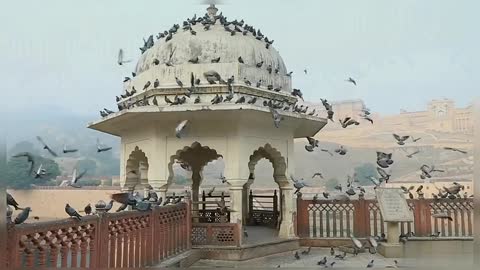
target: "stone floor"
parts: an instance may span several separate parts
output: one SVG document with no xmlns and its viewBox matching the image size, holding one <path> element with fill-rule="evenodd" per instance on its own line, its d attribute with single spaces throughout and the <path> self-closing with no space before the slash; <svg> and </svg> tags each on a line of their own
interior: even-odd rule
<svg viewBox="0 0 480 270">
<path fill-rule="evenodd" d="M 248 237 L 243 236 L 243 245 L 248 245 L 265 243 L 272 242 L 278 240 L 278 232 L 276 229 L 267 227 L 255 226 L 246 226 L 245 228 L 248 235 Z"/>
<path fill-rule="evenodd" d="M 229 261 L 207 260 L 201 260 L 192 265 L 191 268 L 203 268 L 207 269 L 216 268 L 278 268 L 280 265 L 280 268 L 318 268 L 317 262 L 321 260 L 323 257 L 327 257 L 327 263 L 329 267 L 331 263 L 335 261 L 334 268 L 365 268 L 370 261 L 374 259 L 374 268 L 383 268 L 394 265 L 394 259 L 386 259 L 377 254 L 373 255 L 368 253 L 355 256 L 348 254 L 344 260 L 336 259 L 330 256 L 330 248 L 312 248 L 309 255 L 301 255 L 301 251 L 307 248 L 300 248 L 299 253 L 301 258 L 299 260 L 295 259 L 294 254 L 296 252 L 287 252 L 245 261 Z M 415 265 L 413 260 L 403 259 L 397 259 L 399 268 L 409 268 Z M 336 250 L 337 254 L 342 254 L 337 250 Z"/>
</svg>

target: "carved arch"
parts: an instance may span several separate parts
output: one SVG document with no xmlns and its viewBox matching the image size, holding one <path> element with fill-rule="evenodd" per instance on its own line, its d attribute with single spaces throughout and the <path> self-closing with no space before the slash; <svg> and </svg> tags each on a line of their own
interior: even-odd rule
<svg viewBox="0 0 480 270">
<path fill-rule="evenodd" d="M 253 153 L 249 158 L 248 166 L 250 171 L 250 178 L 254 178 L 254 171 L 257 164 L 260 160 L 264 158 L 270 161 L 272 165 L 273 169 L 273 175 L 274 179 L 279 185 L 281 181 L 286 180 L 286 173 L 287 165 L 285 159 L 282 155 L 278 150 L 267 143 L 265 146 L 260 147 L 256 150 Z"/>
<path fill-rule="evenodd" d="M 178 160 L 187 164 L 192 167 L 202 171 L 202 168 L 210 162 L 219 158 L 223 158 L 222 154 L 218 154 L 216 150 L 211 148 L 207 146 L 203 146 L 198 142 L 194 142 L 191 146 L 186 146 L 182 149 L 178 150 L 174 155 L 170 156 L 170 160 L 168 164 L 168 169 L 169 173 L 168 177 L 168 181 L 169 185 L 172 182 L 174 173 L 173 170 L 173 165 L 177 159 Z"/>
<path fill-rule="evenodd" d="M 144 151 L 143 152 L 137 145 L 131 153 L 130 153 L 126 162 L 126 171 L 125 169 L 126 176 L 125 187 L 131 189 L 135 188 L 136 185 L 141 184 L 141 179 L 147 179 L 148 171 L 148 159 Z"/>
</svg>

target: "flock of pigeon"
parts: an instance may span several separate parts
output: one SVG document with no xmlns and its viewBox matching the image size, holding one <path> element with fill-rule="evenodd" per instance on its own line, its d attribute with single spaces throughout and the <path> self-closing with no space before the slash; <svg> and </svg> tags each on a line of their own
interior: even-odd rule
<svg viewBox="0 0 480 270">
<path fill-rule="evenodd" d="M 368 250 L 370 254 L 376 254 L 377 252 L 378 242 L 385 242 L 386 240 L 379 237 L 371 237 L 367 238 L 365 243 L 363 243 L 358 239 L 354 237 L 351 237 L 352 245 L 353 249 L 352 256 L 354 257 L 358 255 L 360 251 L 364 250 Z M 348 252 L 344 251 L 338 254 L 332 246 L 330 249 L 330 254 L 331 258 L 327 260 L 327 256 L 324 256 L 321 260 L 317 262 L 317 265 L 324 268 L 333 268 L 339 261 L 343 261 L 347 260 L 347 253 Z M 304 257 L 311 256 L 311 247 L 309 247 L 305 250 L 300 251 L 295 251 L 294 256 L 295 260 L 300 260 Z M 397 260 L 393 260 L 393 264 L 385 266 L 385 268 L 399 268 L 400 266 Z M 366 266 L 366 268 L 371 268 L 375 267 L 375 260 L 371 259 Z M 276 268 L 280 268 L 279 264 Z"/>
<path fill-rule="evenodd" d="M 393 157 L 393 153 L 388 153 L 377 151 L 377 158 L 376 160 L 378 177 L 374 176 L 367 177 L 374 185 L 374 190 L 384 183 L 388 183 L 391 177 L 391 172 L 386 172 L 394 162 Z M 340 183 L 334 189 L 340 192 L 333 200 L 347 200 L 352 196 L 357 194 L 356 190 L 359 190 L 361 195 L 365 194 L 365 189 L 358 184 L 358 179 L 354 176 L 347 176 L 347 189 L 344 190 Z M 444 198 L 448 198 L 452 199 L 461 198 L 460 190 L 464 190 L 464 186 L 454 182 L 452 187 L 448 187 L 438 188 L 438 194 L 432 194 L 433 199 Z M 343 156 L 347 154 L 347 149 L 341 145 L 332 151 L 319 147 L 320 141 L 310 137 L 306 137 L 307 142 L 304 149 L 308 152 L 313 152 L 316 147 L 334 157 L 334 153 Z M 432 177 L 432 173 L 445 171 L 438 169 L 433 165 L 429 165 L 423 164 L 420 168 L 420 178 L 424 180 Z M 392 134 L 397 144 L 401 146 L 405 145 L 410 138 L 414 144 L 422 138 L 417 138 L 407 135 L 401 136 L 397 134 Z M 309 186 L 303 179 L 299 180 L 292 176 L 291 177 L 296 189 L 295 194 L 300 192 L 301 189 Z M 352 125 L 359 125 L 359 122 L 350 117 L 344 119 L 339 121 L 344 129 Z M 333 121 L 333 117 L 334 113 L 332 107 L 327 100 L 322 99 L 322 102 L 328 114 L 328 118 Z M 373 123 L 373 120 L 369 117 L 370 113 L 369 109 L 362 109 L 361 117 Z M 451 147 L 444 147 L 444 150 L 457 152 L 463 154 L 468 154 L 468 152 L 463 150 Z M 415 198 L 411 192 L 414 188 L 413 186 L 408 189 L 402 186 L 402 190 L 412 199 Z M 311 178 L 318 177 L 324 179 L 323 174 L 317 171 Z M 407 154 L 406 157 L 410 158 L 421 152 L 418 150 L 414 152 Z M 417 188 L 417 194 L 422 195 L 423 184 Z M 323 192 L 324 199 L 330 199 L 330 192 Z M 318 193 L 313 198 L 314 201 L 318 199 Z M 467 195 L 465 192 L 464 196 L 466 199 Z"/>
<path fill-rule="evenodd" d="M 96 208 L 98 212 L 106 213 L 112 209 L 114 201 L 122 205 L 115 212 L 120 212 L 125 210 L 130 206 L 132 210 L 143 211 L 149 211 L 154 207 L 158 207 L 177 204 L 182 202 L 182 197 L 174 195 L 168 196 L 162 204 L 162 198 L 159 198 L 155 192 L 150 191 L 145 198 L 137 192 L 128 192 L 112 194 L 109 203 L 105 205 L 97 205 Z M 7 192 L 7 220 L 8 224 L 23 224 L 29 217 L 30 212 L 32 211 L 31 207 L 21 208 L 12 195 Z M 82 215 L 67 203 L 65 206 L 65 211 L 69 217 L 73 218 L 80 221 L 82 219 Z M 86 215 L 90 215 L 95 214 L 90 203 L 84 207 L 82 212 Z M 12 222 L 11 218 L 13 212 L 10 206 L 14 207 L 15 210 L 22 210 Z M 223 212 L 226 208 L 224 200 L 223 203 L 223 208 L 221 202 L 217 203 Z M 33 219 L 38 220 L 37 216 Z"/>
</svg>

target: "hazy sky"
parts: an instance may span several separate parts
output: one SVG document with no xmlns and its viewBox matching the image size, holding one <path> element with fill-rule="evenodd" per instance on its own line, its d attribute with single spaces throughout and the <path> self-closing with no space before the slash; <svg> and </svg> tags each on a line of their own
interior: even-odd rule
<svg viewBox="0 0 480 270">
<path fill-rule="evenodd" d="M 480 1 L 476 0 L 405 0 L 399 1 L 375 0 L 324 0 L 297 1 L 262 0 L 229 1 L 218 8 L 230 19 L 244 19 L 275 41 L 274 47 L 279 50 L 289 70 L 294 70 L 294 87 L 301 88 L 309 101 L 318 101 L 321 96 L 333 100 L 361 98 L 375 111 L 386 113 L 396 113 L 402 108 L 409 110 L 423 110 L 428 99 L 437 98 L 454 98 L 460 106 L 468 105 L 479 92 L 480 78 L 480 51 L 479 18 Z M 122 1 L 118 0 L 94 0 L 72 1 L 59 0 L 25 1 L 19 0 L 3 2 L 0 20 L 0 47 L 1 111 L 21 111 L 27 106 L 64 107 L 83 114 L 97 111 L 104 107 L 115 108 L 114 97 L 122 91 L 122 78 L 133 70 L 135 63 L 121 67 L 115 64 L 118 49 L 122 47 L 130 58 L 138 59 L 143 37 L 165 30 L 191 16 L 204 14 L 206 6 L 197 1 L 161 0 Z M 350 76 L 357 78 L 358 88 L 343 81 Z M 301 72 L 305 67 L 309 70 L 308 77 Z"/>
</svg>

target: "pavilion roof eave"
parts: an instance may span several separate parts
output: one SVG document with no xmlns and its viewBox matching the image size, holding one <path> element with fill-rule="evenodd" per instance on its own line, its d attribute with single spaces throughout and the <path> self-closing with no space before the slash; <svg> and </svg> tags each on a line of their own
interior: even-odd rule
<svg viewBox="0 0 480 270">
<path fill-rule="evenodd" d="M 116 136 L 121 136 L 125 123 L 134 119 L 137 119 L 143 115 L 174 113 L 197 112 L 213 112 L 217 111 L 220 113 L 227 111 L 254 111 L 270 113 L 269 109 L 265 107 L 260 107 L 255 105 L 245 104 L 223 104 L 215 105 L 195 104 L 197 105 L 179 106 L 155 106 L 137 107 L 132 109 L 114 113 L 100 120 L 88 123 L 88 128 Z M 321 130 L 327 123 L 327 119 L 285 111 L 277 110 L 287 121 L 293 121 L 297 122 L 293 134 L 294 138 L 299 138 L 309 136 L 313 136 Z"/>
</svg>

